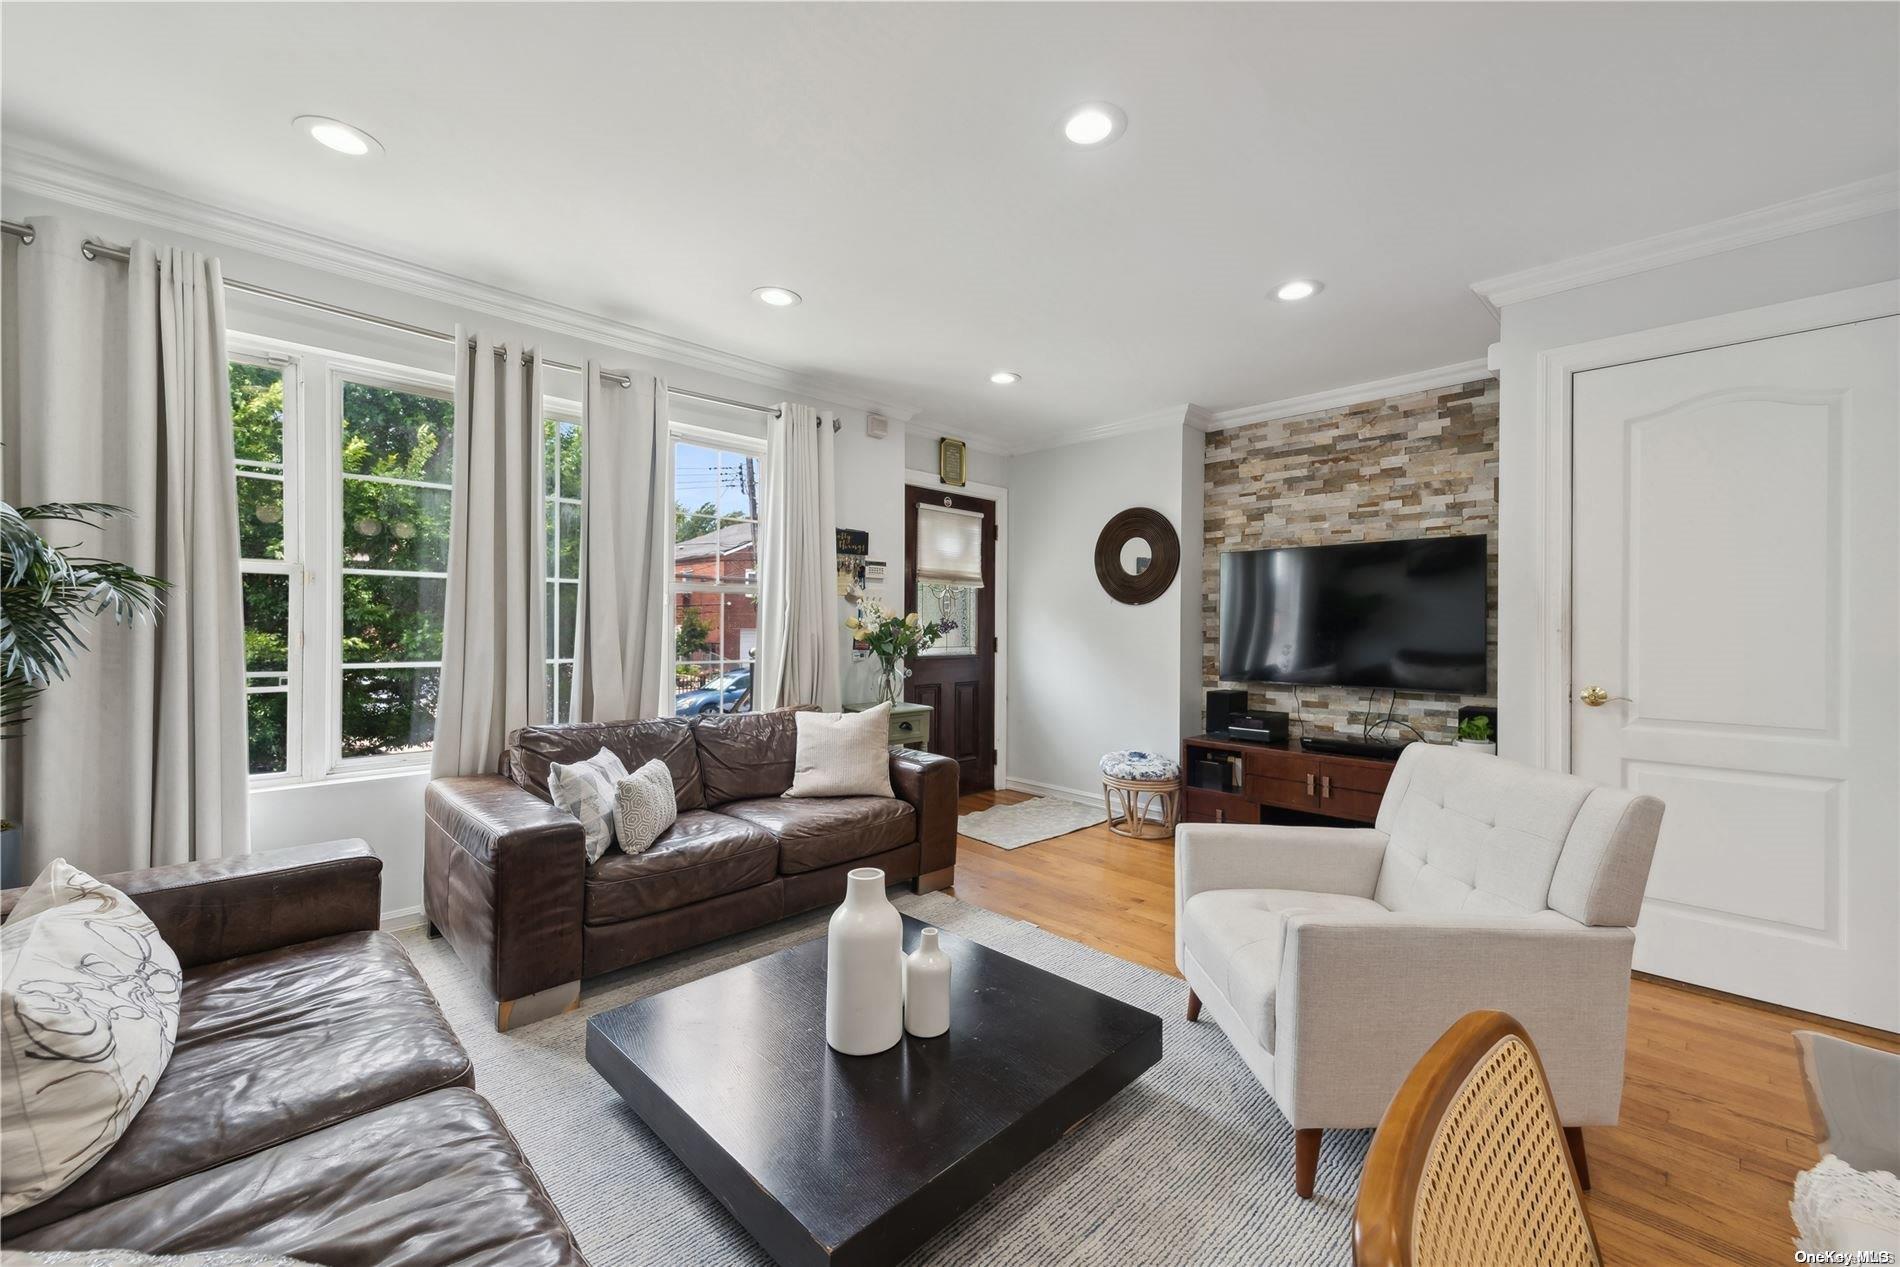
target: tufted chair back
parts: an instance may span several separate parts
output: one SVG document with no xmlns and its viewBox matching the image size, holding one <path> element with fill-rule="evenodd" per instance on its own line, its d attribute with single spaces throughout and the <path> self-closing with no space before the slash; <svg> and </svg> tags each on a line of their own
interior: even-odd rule
<svg viewBox="0 0 1900 1267">
<path fill-rule="evenodd" d="M 1401 755 L 1380 807 L 1376 826 L 1390 837 L 1373 897 L 1393 911 L 1528 916 L 1549 909 L 1585 925 L 1634 927 L 1639 912 L 1664 806 L 1655 797 L 1597 786 L 1570 775 L 1533 769 L 1507 759 L 1448 746 L 1413 743 Z"/>
</svg>

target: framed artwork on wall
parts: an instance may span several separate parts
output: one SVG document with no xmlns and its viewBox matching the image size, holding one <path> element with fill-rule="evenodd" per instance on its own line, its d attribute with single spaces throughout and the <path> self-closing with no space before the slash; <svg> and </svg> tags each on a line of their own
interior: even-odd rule
<svg viewBox="0 0 1900 1267">
<path fill-rule="evenodd" d="M 939 478 L 946 485 L 961 487 L 966 484 L 966 444 L 960 440 L 944 437 L 939 439 Z"/>
</svg>

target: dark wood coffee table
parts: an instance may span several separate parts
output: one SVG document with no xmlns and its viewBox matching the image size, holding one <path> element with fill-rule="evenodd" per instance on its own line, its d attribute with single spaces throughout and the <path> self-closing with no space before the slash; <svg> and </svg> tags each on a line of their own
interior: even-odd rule
<svg viewBox="0 0 1900 1267">
<path fill-rule="evenodd" d="M 852 1057 L 833 1053 L 824 1040 L 826 945 L 823 937 L 598 1015 L 589 1022 L 586 1051 L 591 1064 L 779 1264 L 894 1264 L 1161 1059 L 1160 1018 L 946 932 L 941 945 L 953 961 L 951 1030 L 935 1040 L 908 1037 L 878 1056 Z M 925 925 L 904 917 L 906 950 Z"/>
</svg>

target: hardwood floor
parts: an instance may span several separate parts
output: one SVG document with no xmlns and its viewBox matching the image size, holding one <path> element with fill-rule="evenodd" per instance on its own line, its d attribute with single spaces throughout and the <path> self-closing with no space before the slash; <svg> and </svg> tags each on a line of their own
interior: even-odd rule
<svg viewBox="0 0 1900 1267">
<path fill-rule="evenodd" d="M 1823 1030 L 1899 1052 L 1900 1038 L 1641 976 L 1633 982 L 1622 1120 L 1618 1127 L 1586 1130 L 1593 1188 L 1587 1199 L 1606 1264 L 1783 1264 L 1791 1262 L 1793 1229 L 1788 1210 L 1794 1175 L 1817 1160 L 1803 1086 L 1790 1034 L 1801 1027 Z M 1009 852 L 960 836 L 954 894 L 968 901 L 1173 975 L 1172 841 L 1132 841 L 1096 827 Z M 963 797 L 963 812 L 1025 798 L 1021 793 L 996 792 Z"/>
</svg>

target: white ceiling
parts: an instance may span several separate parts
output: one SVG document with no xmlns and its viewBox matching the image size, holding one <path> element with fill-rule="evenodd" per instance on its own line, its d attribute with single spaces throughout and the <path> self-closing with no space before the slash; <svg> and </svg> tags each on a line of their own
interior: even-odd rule
<svg viewBox="0 0 1900 1267">
<path fill-rule="evenodd" d="M 836 382 L 863 396 L 921 410 L 920 420 L 1024 445 L 1187 401 L 1218 411 L 1482 357 L 1496 325 L 1469 283 L 1881 174 L 1900 166 L 1900 6 L 1889 4 L 841 4 L 623 5 L 401 4 L 5 5 L 5 136 L 121 176 Z M 331 156 L 288 125 L 301 112 L 336 116 L 369 130 L 389 151 L 375 162 Z M 1067 107 L 1103 98 L 1126 109 L 1127 134 L 1099 152 L 1069 147 L 1058 126 Z M 1279 282 L 1323 278 L 1324 294 L 1292 306 L 1269 298 Z M 749 293 L 767 283 L 802 291 L 802 307 L 768 310 Z M 986 381 L 1000 367 L 1024 374 L 1010 389 Z"/>
</svg>

